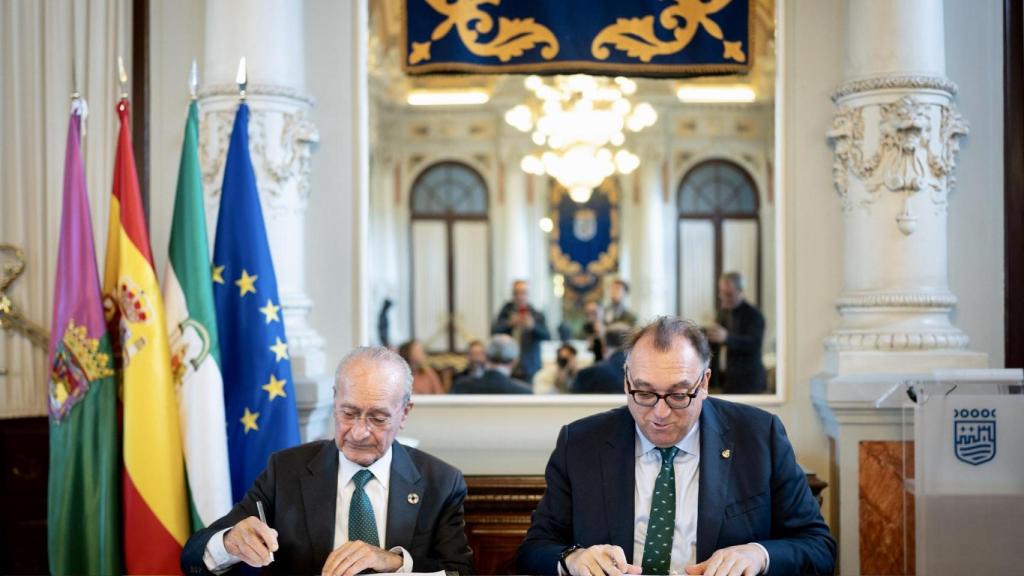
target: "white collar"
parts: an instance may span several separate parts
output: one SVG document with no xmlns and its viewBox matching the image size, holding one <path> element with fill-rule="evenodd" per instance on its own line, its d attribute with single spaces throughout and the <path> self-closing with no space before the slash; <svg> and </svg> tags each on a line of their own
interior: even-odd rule
<svg viewBox="0 0 1024 576">
<path fill-rule="evenodd" d="M 340 486 L 346 486 L 357 472 L 365 468 L 369 470 L 373 475 L 383 486 L 386 490 L 389 485 L 392 456 L 392 449 L 390 446 L 385 454 L 368 467 L 362 466 L 347 459 L 341 450 L 338 451 L 339 457 L 339 476 Z"/>
<path fill-rule="evenodd" d="M 681 451 L 692 455 L 699 456 L 699 419 L 691 429 L 680 441 L 675 444 Z M 636 456 L 640 457 L 657 448 L 642 432 L 638 425 L 635 423 L 636 436 L 638 441 L 636 445 Z"/>
</svg>

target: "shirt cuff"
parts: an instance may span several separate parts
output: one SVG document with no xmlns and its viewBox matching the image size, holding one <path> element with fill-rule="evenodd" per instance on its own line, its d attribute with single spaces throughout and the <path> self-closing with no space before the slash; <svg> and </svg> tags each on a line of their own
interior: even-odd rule
<svg viewBox="0 0 1024 576">
<path fill-rule="evenodd" d="M 413 566 L 413 560 L 409 552 L 402 547 L 398 546 L 389 549 L 389 552 L 394 553 L 401 553 L 403 557 L 403 563 L 400 569 L 395 572 L 398 573 L 411 573 Z"/>
<path fill-rule="evenodd" d="M 211 572 L 218 575 L 226 571 L 232 566 L 240 561 L 240 558 L 233 555 L 226 551 L 223 540 L 225 533 L 231 528 L 226 528 L 216 533 L 211 537 L 206 546 L 203 557 L 204 563 L 207 569 Z"/>
<path fill-rule="evenodd" d="M 770 561 L 770 556 L 766 548 L 761 544 L 756 542 L 752 542 L 752 544 L 761 550 L 764 555 L 765 559 L 765 564 L 764 569 L 759 574 L 767 574 L 769 569 Z"/>
</svg>

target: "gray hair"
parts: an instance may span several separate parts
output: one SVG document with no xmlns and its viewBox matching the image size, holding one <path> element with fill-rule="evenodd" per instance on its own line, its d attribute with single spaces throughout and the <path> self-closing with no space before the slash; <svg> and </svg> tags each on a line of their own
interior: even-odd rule
<svg viewBox="0 0 1024 576">
<path fill-rule="evenodd" d="M 744 282 L 743 277 L 741 273 L 735 271 L 727 272 L 721 275 L 721 279 L 729 282 L 734 286 L 737 291 L 742 292 L 744 291 Z"/>
<path fill-rule="evenodd" d="M 711 350 L 707 339 L 699 325 L 692 321 L 673 316 L 661 316 L 635 331 L 629 338 L 624 348 L 628 363 L 632 350 L 641 339 L 650 332 L 653 336 L 653 347 L 660 352 L 669 351 L 678 338 L 682 338 L 691 343 L 700 356 L 705 371 L 710 365 Z"/>
<path fill-rule="evenodd" d="M 362 346 L 354 349 L 341 360 L 335 372 L 335 394 L 339 386 L 348 384 L 346 377 L 347 371 L 350 365 L 356 362 L 363 361 L 388 365 L 392 369 L 401 376 L 404 390 L 403 399 L 403 405 L 410 401 L 412 390 L 413 376 L 409 365 L 400 355 L 386 347 L 374 346 Z"/>
<path fill-rule="evenodd" d="M 487 345 L 485 354 L 488 361 L 500 365 L 509 365 L 516 361 L 519 357 L 519 344 L 510 336 L 506 334 L 497 334 L 492 336 Z"/>
</svg>

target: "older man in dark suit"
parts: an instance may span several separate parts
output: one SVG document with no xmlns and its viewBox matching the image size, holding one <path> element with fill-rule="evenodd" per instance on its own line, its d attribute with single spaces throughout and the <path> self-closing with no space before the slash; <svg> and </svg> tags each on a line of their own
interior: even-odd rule
<svg viewBox="0 0 1024 576">
<path fill-rule="evenodd" d="M 705 330 L 718 364 L 710 386 L 721 388 L 724 393 L 763 393 L 766 389 L 766 373 L 762 358 L 762 346 L 765 329 L 765 319 L 761 312 L 745 299 L 743 277 L 735 271 L 721 275 L 718 284 L 720 309 L 715 324 Z"/>
<path fill-rule="evenodd" d="M 530 383 L 535 373 L 540 370 L 542 364 L 540 342 L 550 339 L 550 335 L 543 312 L 536 309 L 529 302 L 528 284 L 523 280 L 516 280 L 513 284 L 513 299 L 504 304 L 493 323 L 492 334 L 507 334 L 513 337 L 519 345 L 520 358 L 512 376 Z"/>
<path fill-rule="evenodd" d="M 562 428 L 546 471 L 547 488 L 517 555 L 521 573 L 582 575 L 655 574 L 755 575 L 764 574 L 828 574 L 834 571 L 836 547 L 778 418 L 757 408 L 707 398 L 710 352 L 706 339 L 696 324 L 664 316 L 641 330 L 628 345 L 625 385 L 628 406 L 579 420 Z"/>
<path fill-rule="evenodd" d="M 456 379 L 451 390 L 451 394 L 532 394 L 532 390 L 528 384 L 511 377 L 512 371 L 519 357 L 519 346 L 513 338 L 504 334 L 495 334 L 489 341 L 486 348 L 486 368 L 480 376 L 464 376 Z"/>
<path fill-rule="evenodd" d="M 386 348 L 358 348 L 342 361 L 337 371 L 335 393 L 335 441 L 318 441 L 277 452 L 241 502 L 229 514 L 189 538 L 181 557 L 181 569 L 187 574 L 219 574 L 242 562 L 281 574 L 316 574 L 352 576 L 363 571 L 388 572 L 471 572 L 472 556 L 464 531 L 463 504 L 467 490 L 461 472 L 422 451 L 401 446 L 395 439 L 411 409 L 411 371 L 402 358 Z M 263 507 L 267 522 L 260 521 L 259 504 Z"/>
</svg>

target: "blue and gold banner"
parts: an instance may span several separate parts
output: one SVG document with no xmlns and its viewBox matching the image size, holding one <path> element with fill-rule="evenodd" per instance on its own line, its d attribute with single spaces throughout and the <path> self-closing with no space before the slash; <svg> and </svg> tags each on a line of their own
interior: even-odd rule
<svg viewBox="0 0 1024 576">
<path fill-rule="evenodd" d="M 607 75 L 678 77 L 711 74 L 747 73 L 751 64 L 752 26 L 750 0 L 535 0 L 405 0 L 403 14 L 404 70 L 410 74 L 450 72 L 473 73 L 528 73 L 547 74 L 583 72 Z"/>
<path fill-rule="evenodd" d="M 616 179 L 608 178 L 596 189 L 586 203 L 578 203 L 571 199 L 565 188 L 553 183 L 550 202 L 553 228 L 550 238 L 549 256 L 552 270 L 564 276 L 565 300 L 572 301 L 583 298 L 592 291 L 600 289 L 602 277 L 618 272 L 619 241 L 619 192 Z"/>
</svg>

